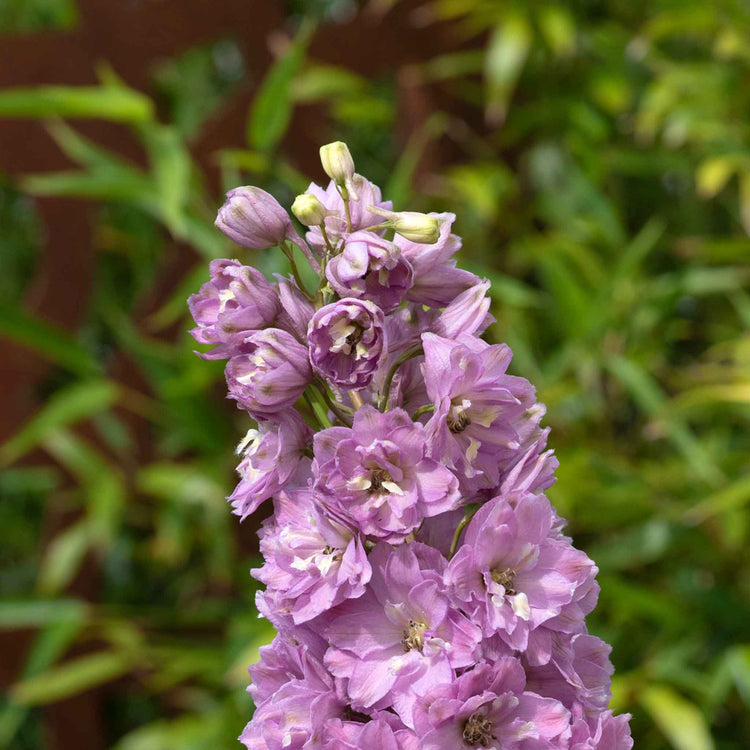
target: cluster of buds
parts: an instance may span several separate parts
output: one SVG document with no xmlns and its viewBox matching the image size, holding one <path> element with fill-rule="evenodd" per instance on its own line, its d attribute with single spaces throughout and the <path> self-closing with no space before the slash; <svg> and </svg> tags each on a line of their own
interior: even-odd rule
<svg viewBox="0 0 750 750">
<path fill-rule="evenodd" d="M 356 173 L 347 145 L 337 142 L 321 148 L 321 162 L 331 181 L 326 189 L 313 184 L 293 202 L 292 213 L 307 229 L 303 239 L 277 200 L 255 187 L 231 190 L 215 224 L 243 248 L 281 247 L 291 262 L 291 275 L 269 282 L 259 271 L 229 259 L 211 263 L 211 278 L 189 302 L 198 342 L 214 346 L 201 357 L 225 359 L 229 395 L 254 423 L 238 449 L 240 482 L 228 500 L 243 519 L 269 500 L 274 510 L 259 532 L 264 564 L 251 573 L 265 585 L 255 604 L 279 632 L 250 671 L 256 712 L 239 739 L 250 750 L 384 748 L 388 750 L 543 750 L 627 750 L 632 747 L 627 717 L 608 712 L 611 670 L 608 645 L 586 631 L 585 617 L 597 603 L 596 565 L 563 534 L 564 523 L 545 497 L 557 464 L 540 423 L 545 411 L 528 380 L 507 374 L 512 354 L 507 345 L 490 345 L 480 337 L 491 322 L 489 284 L 455 265 L 460 239 L 451 232 L 454 215 L 394 212 L 378 187 Z M 293 259 L 296 245 L 319 277 L 315 289 L 305 286 Z"/>
</svg>

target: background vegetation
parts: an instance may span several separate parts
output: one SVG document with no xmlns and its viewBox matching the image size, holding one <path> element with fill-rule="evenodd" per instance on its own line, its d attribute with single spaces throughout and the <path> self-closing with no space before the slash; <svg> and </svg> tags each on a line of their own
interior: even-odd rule
<svg viewBox="0 0 750 750">
<path fill-rule="evenodd" d="M 131 89 L 104 65 L 98 86 L 6 89 L 0 93 L 0 118 L 42 118 L 51 138 L 77 167 L 61 172 L 5 176 L 0 189 L 0 330 L 10 350 L 30 350 L 47 365 L 35 386 L 39 408 L 14 428 L 0 448 L 1 647 L 15 657 L 7 699 L 0 707 L 0 747 L 46 748 L 48 709 L 77 695 L 94 695 L 106 746 L 122 750 L 230 748 L 251 711 L 245 669 L 272 634 L 253 608 L 253 522 L 238 530 L 223 499 L 234 483 L 232 447 L 248 426 L 222 395 L 221 366 L 193 356 L 184 300 L 207 275 L 207 259 L 238 254 L 211 225 L 224 186 L 259 184 L 287 202 L 322 174 L 299 156 L 295 125 L 315 116 L 317 141 L 348 141 L 360 171 L 379 183 L 399 208 L 455 211 L 464 243 L 461 262 L 492 281 L 495 323 L 489 335 L 515 349 L 514 370 L 536 383 L 560 462 L 559 480 L 549 493 L 575 539 L 599 564 L 602 594 L 589 629 L 613 644 L 615 710 L 632 712 L 636 749 L 702 750 L 747 747 L 750 730 L 750 591 L 747 442 L 750 299 L 747 292 L 750 219 L 750 8 L 740 0 L 516 0 L 424 0 L 399 16 L 405 40 L 413 32 L 450 40 L 428 59 L 406 59 L 373 76 L 353 52 L 347 67 L 316 58 L 314 44 L 367 13 L 372 25 L 390 24 L 405 3 L 296 0 L 284 5 L 286 36 L 272 39 L 275 61 L 266 71 L 249 70 L 235 38 L 219 38 L 154 65 L 150 90 Z M 36 312 L 32 284 L 44 263 L 45 230 L 36 207 L 63 196 L 92 202 L 93 289 L 76 330 L 58 328 Z M 6 33 L 75 28 L 78 12 L 70 0 L 1 1 L 0 26 Z M 197 138 L 253 79 L 245 142 L 226 142 L 212 151 L 209 173 L 194 157 Z M 140 157 L 134 161 L 82 134 L 78 122 L 89 118 L 118 122 L 138 139 Z M 242 258 L 272 272 L 280 254 L 245 254 Z M 421 97 L 429 104 L 422 115 L 410 115 Z"/>
</svg>

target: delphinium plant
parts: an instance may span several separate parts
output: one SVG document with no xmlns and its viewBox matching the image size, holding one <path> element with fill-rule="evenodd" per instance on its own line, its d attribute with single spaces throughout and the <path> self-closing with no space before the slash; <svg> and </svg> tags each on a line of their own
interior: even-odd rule
<svg viewBox="0 0 750 750">
<path fill-rule="evenodd" d="M 489 283 L 455 265 L 460 239 L 451 232 L 454 215 L 394 212 L 377 187 L 357 173 L 347 146 L 339 141 L 321 148 L 322 165 L 331 181 L 325 189 L 313 184 L 293 202 L 292 212 L 307 229 L 304 239 L 281 204 L 258 187 L 231 190 L 215 225 L 243 248 L 280 247 L 290 261 L 291 275 L 270 281 L 260 272 L 235 260 L 216 260 L 210 265 L 211 278 L 190 300 L 197 341 L 214 347 L 200 356 L 225 360 L 229 395 L 255 424 L 238 446 L 240 482 L 228 500 L 243 520 L 262 506 L 274 509 L 260 531 L 264 565 L 251 573 L 266 586 L 257 596 L 257 609 L 279 632 L 250 671 L 256 712 L 239 739 L 247 748 L 358 748 L 626 750 L 632 746 L 627 718 L 610 712 L 610 646 L 587 632 L 585 618 L 597 601 L 596 565 L 564 535 L 564 524 L 545 496 L 557 465 L 540 422 L 545 412 L 528 380 L 507 374 L 512 354 L 508 346 L 487 344 L 480 336 L 490 323 Z M 298 267 L 304 257 L 317 278 L 314 289 Z"/>
</svg>

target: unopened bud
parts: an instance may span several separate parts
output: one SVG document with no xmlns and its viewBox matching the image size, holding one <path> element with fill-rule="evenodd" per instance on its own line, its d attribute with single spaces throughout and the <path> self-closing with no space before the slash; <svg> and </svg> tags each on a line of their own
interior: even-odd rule
<svg viewBox="0 0 750 750">
<path fill-rule="evenodd" d="M 381 226 L 391 228 L 398 234 L 413 242 L 421 244 L 434 244 L 440 238 L 440 225 L 437 218 L 423 213 L 406 211 L 400 212 L 394 212 L 374 206 L 368 206 L 366 210 L 387 219 Z"/>
<path fill-rule="evenodd" d="M 263 249 L 276 245 L 292 236 L 293 229 L 290 217 L 273 196 L 259 188 L 250 186 L 236 188 L 228 192 L 226 201 L 219 211 L 215 224 L 221 231 L 237 243 L 246 248 Z"/>
<path fill-rule="evenodd" d="M 319 226 L 330 212 L 326 209 L 317 197 L 308 193 L 304 193 L 297 196 L 291 208 L 292 212 L 301 223 L 306 226 Z"/>
<path fill-rule="evenodd" d="M 353 186 L 354 168 L 353 159 L 348 147 L 344 142 L 337 141 L 320 147 L 320 159 L 325 172 L 338 186 L 346 189 L 353 200 L 358 200 L 358 196 Z"/>
</svg>

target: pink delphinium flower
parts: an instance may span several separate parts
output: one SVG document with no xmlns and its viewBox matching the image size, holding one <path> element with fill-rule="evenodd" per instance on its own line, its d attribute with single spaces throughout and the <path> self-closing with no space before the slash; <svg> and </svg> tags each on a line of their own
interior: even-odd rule
<svg viewBox="0 0 750 750">
<path fill-rule="evenodd" d="M 481 626 L 486 636 L 497 635 L 513 649 L 526 650 L 529 646 L 529 633 L 542 626 L 574 633 L 582 628 L 584 613 L 580 605 L 593 589 L 597 568 L 588 557 L 565 541 L 550 536 L 554 517 L 550 504 L 544 496 L 527 494 L 514 499 L 497 498 L 481 507 L 468 525 L 461 545 L 448 565 L 446 576 L 450 589 L 462 608 Z M 564 618 L 566 608 L 571 616 Z"/>
<path fill-rule="evenodd" d="M 365 406 L 356 413 L 352 428 L 335 427 L 318 433 L 315 437 L 315 486 L 321 501 L 331 512 L 349 521 L 366 535 L 399 542 L 415 529 L 423 519 L 451 509 L 459 503 L 458 482 L 452 473 L 427 455 L 427 446 L 424 428 L 400 409 L 382 413 L 371 406 Z"/>
<path fill-rule="evenodd" d="M 569 711 L 558 701 L 525 691 L 525 674 L 521 664 L 515 657 L 501 657 L 492 664 L 481 662 L 452 681 L 435 686 L 417 700 L 414 709 L 414 726 L 422 741 L 422 750 L 471 750 L 478 747 L 487 750 L 542 750 L 546 748 L 566 750 L 571 733 Z"/>
<path fill-rule="evenodd" d="M 291 482 L 306 460 L 304 454 L 311 440 L 312 432 L 298 414 L 290 409 L 277 415 L 274 421 L 261 421 L 256 428 L 250 429 L 236 451 L 243 457 L 237 469 L 241 479 L 229 499 L 236 513 L 244 519 L 256 510 L 261 503 L 276 494 Z"/>
<path fill-rule="evenodd" d="M 202 286 L 199 292 L 188 299 L 188 306 L 197 326 L 190 332 L 199 343 L 217 345 L 213 350 L 199 355 L 205 359 L 217 359 L 228 358 L 239 352 L 237 346 L 250 332 L 262 329 L 271 324 L 281 309 L 278 295 L 260 272 L 235 260 L 213 260 L 209 267 L 211 279 Z"/>
<path fill-rule="evenodd" d="M 445 562 L 434 549 L 415 543 L 402 545 L 394 549 L 382 542 L 369 554 L 373 572 L 368 592 L 358 599 L 348 601 L 331 612 L 323 631 L 331 645 L 324 661 L 335 676 L 348 679 L 347 691 L 353 706 L 368 709 L 393 703 L 403 718 L 409 714 L 413 698 L 429 684 L 452 680 L 454 668 L 466 667 L 474 662 L 477 645 L 481 636 L 479 629 L 459 611 L 452 606 L 439 574 Z"/>
<path fill-rule="evenodd" d="M 333 384 L 350 389 L 360 389 L 369 385 L 380 366 L 387 351 L 387 342 L 383 311 L 372 302 L 351 298 L 345 298 L 317 310 L 309 323 L 308 338 L 310 349 L 310 360 L 318 373 Z"/>
<path fill-rule="evenodd" d="M 296 624 L 306 622 L 348 599 L 362 596 L 371 575 L 371 570 L 362 541 L 356 533 L 325 515 L 313 501 L 311 490 L 306 488 L 279 494 L 274 503 L 275 514 L 266 523 L 261 533 L 260 549 L 266 559 L 263 567 L 253 570 L 253 575 L 267 585 L 268 589 L 277 593 L 275 604 L 290 614 Z"/>
<path fill-rule="evenodd" d="M 596 565 L 565 536 L 564 523 L 542 493 L 552 485 L 557 464 L 541 422 L 545 412 L 528 380 L 508 374 L 511 349 L 480 338 L 491 324 L 489 283 L 456 265 L 461 239 L 452 232 L 454 215 L 395 212 L 378 187 L 356 173 L 349 147 L 339 141 L 321 148 L 321 164 L 331 180 L 325 189 L 313 184 L 292 205 L 294 215 L 308 230 L 304 241 L 286 212 L 268 192 L 245 186 L 229 193 L 216 225 L 241 245 L 257 249 L 279 244 L 290 261 L 291 276 L 276 275 L 274 283 L 240 261 L 212 261 L 211 278 L 190 301 L 197 341 L 216 347 L 202 357 L 225 360 L 230 397 L 257 422 L 240 445 L 240 481 L 228 500 L 243 519 L 272 498 L 273 512 L 260 529 L 263 564 L 251 571 L 266 587 L 256 592 L 256 608 L 279 632 L 250 671 L 256 712 L 239 738 L 248 749 L 282 750 L 631 750 L 628 715 L 615 717 L 607 709 L 612 671 L 608 645 L 587 632 L 585 619 L 597 600 Z M 295 259 L 295 244 L 317 278 L 301 272 Z"/>
<path fill-rule="evenodd" d="M 386 314 L 399 306 L 413 283 L 413 271 L 411 265 L 402 255 L 399 247 L 371 232 L 359 231 L 348 236 L 344 244 L 343 250 L 330 261 L 326 268 L 326 277 L 335 291 L 342 297 L 355 297 L 369 300 L 377 304 Z"/>
<path fill-rule="evenodd" d="M 280 329 L 269 328 L 246 337 L 243 343 L 245 352 L 231 358 L 226 366 L 226 377 L 231 399 L 236 399 L 241 407 L 246 409 L 255 418 L 273 418 L 282 411 L 294 405 L 313 377 L 308 358 L 307 349 L 296 341 L 292 335 Z"/>
</svg>

